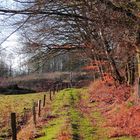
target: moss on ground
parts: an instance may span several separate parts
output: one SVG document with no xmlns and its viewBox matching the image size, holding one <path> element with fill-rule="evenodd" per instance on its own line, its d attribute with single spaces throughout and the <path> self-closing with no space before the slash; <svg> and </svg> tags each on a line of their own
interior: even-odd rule
<svg viewBox="0 0 140 140">
<path fill-rule="evenodd" d="M 71 101 L 70 99 L 71 104 L 70 113 L 71 120 L 72 132 L 73 140 L 83 139 L 86 140 L 92 140 L 93 138 L 93 131 L 94 131 L 92 126 L 91 125 L 91 124 L 88 119 L 83 116 L 81 112 L 79 112 L 77 108 L 76 107 L 76 106 L 78 102 L 81 98 L 81 94 L 80 94 L 82 90 L 80 92 L 80 90 L 76 92 L 74 92 L 74 91 L 70 93 Z"/>
<path fill-rule="evenodd" d="M 59 119 L 55 119 L 48 124 L 42 131 L 44 134 L 45 132 L 45 136 L 42 137 L 37 139 L 38 140 L 53 140 L 58 138 L 56 137 L 60 130 L 63 125 L 64 121 L 64 117 L 60 117 Z"/>
</svg>

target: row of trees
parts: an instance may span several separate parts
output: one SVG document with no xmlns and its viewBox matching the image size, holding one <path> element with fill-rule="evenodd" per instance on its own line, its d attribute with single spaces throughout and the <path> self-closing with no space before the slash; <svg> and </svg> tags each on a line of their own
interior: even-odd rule
<svg viewBox="0 0 140 140">
<path fill-rule="evenodd" d="M 82 56 L 82 58 L 81 59 L 81 54 L 77 53 L 69 52 L 65 52 L 67 53 L 57 54 L 55 56 L 51 57 L 49 57 L 45 60 L 41 58 L 31 58 L 31 59 L 29 58 L 25 63 L 27 67 L 28 71 L 28 74 L 35 72 L 38 73 L 43 73 L 59 71 L 60 72 L 67 72 L 76 71 L 78 72 L 84 70 L 84 66 L 85 66 L 90 63 L 90 58 L 89 60 L 86 56 Z"/>
<path fill-rule="evenodd" d="M 3 61 L 5 60 L 0 59 L 0 77 L 3 77 L 1 78 L 12 76 L 13 72 L 12 68 L 10 67 L 8 67 L 10 66 Z"/>
<path fill-rule="evenodd" d="M 118 0 L 68 0 L 70 1 L 58 0 L 53 1 L 51 0 L 32 0 L 28 1 L 24 0 L 14 0 L 19 6 L 14 9 L 9 9 L 1 8 L 0 13 L 6 16 L 10 16 L 15 17 L 18 15 L 19 20 L 16 20 L 16 26 L 20 27 L 20 31 L 22 39 L 24 46 L 22 51 L 27 53 L 31 59 L 35 61 L 40 59 L 45 62 L 50 57 L 71 51 L 74 53 L 78 53 L 86 55 L 91 61 L 94 66 L 98 67 L 95 72 L 99 73 L 101 78 L 104 79 L 104 73 L 110 74 L 114 79 L 120 83 L 127 83 L 133 85 L 135 81 L 136 77 L 140 78 L 140 29 L 139 25 L 140 21 L 140 9 L 139 2 L 135 1 L 125 0 L 126 1 Z"/>
</svg>

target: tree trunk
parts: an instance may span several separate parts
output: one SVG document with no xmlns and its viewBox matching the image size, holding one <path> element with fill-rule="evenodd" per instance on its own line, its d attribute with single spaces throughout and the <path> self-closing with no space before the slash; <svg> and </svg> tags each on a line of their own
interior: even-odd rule
<svg viewBox="0 0 140 140">
<path fill-rule="evenodd" d="M 124 81 L 124 80 L 119 71 L 116 65 L 116 63 L 114 59 L 111 55 L 108 48 L 110 48 L 108 41 L 105 39 L 104 38 L 102 32 L 101 28 L 99 34 L 100 32 L 100 36 L 103 44 L 103 48 L 105 51 L 106 56 L 108 59 L 111 66 L 113 72 L 114 72 L 116 80 L 120 81 L 118 82 L 121 83 Z"/>
<path fill-rule="evenodd" d="M 127 76 L 126 80 L 128 85 L 133 85 L 135 80 L 135 70 L 134 61 L 134 57 L 130 58 L 132 59 L 128 59 L 128 62 L 126 68 L 127 66 L 126 71 L 126 78 Z"/>
<path fill-rule="evenodd" d="M 100 76 L 102 81 L 104 80 L 103 73 L 104 73 L 103 70 L 102 65 L 101 65 L 97 63 L 97 64 L 99 71 Z M 94 59 L 95 63 L 97 60 L 97 62 L 102 60 L 99 59 L 99 55 L 98 57 L 95 53 L 94 55 Z"/>
<path fill-rule="evenodd" d="M 126 64 L 125 73 L 125 80 L 128 85 L 129 85 L 130 81 L 130 76 L 128 63 Z"/>
<path fill-rule="evenodd" d="M 135 66 L 134 62 L 135 58 L 133 57 L 131 60 L 131 75 L 130 84 L 133 85 L 135 81 Z"/>
<path fill-rule="evenodd" d="M 136 53 L 137 67 L 137 76 L 139 76 L 135 79 L 137 79 L 137 94 L 139 97 L 140 99 L 140 27 L 137 32 L 137 36 L 136 40 L 137 38 L 135 47 Z"/>
<path fill-rule="evenodd" d="M 138 77 L 138 95 L 140 98 L 140 48 L 138 47 L 137 46 L 136 51 L 137 63 Z"/>
<path fill-rule="evenodd" d="M 122 83 L 123 82 L 123 78 L 120 74 L 118 69 L 117 68 L 115 61 L 112 56 L 108 55 L 110 63 L 111 63 L 113 70 L 115 74 L 116 78 L 119 82 L 120 83 Z"/>
</svg>

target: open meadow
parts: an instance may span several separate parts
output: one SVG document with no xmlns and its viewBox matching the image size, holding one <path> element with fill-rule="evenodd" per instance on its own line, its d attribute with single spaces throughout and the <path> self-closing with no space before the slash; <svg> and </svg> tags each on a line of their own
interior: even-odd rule
<svg viewBox="0 0 140 140">
<path fill-rule="evenodd" d="M 11 135 L 10 125 L 11 119 L 10 121 L 10 116 L 11 112 L 15 112 L 17 116 L 17 122 L 19 126 L 23 124 L 23 118 L 26 111 L 26 117 L 30 118 L 32 111 L 31 111 L 33 103 L 33 101 L 36 102 L 40 99 L 44 99 L 43 98 L 44 93 L 34 93 L 36 94 L 31 94 L 15 95 L 0 95 L 0 139 L 2 140 Z"/>
</svg>

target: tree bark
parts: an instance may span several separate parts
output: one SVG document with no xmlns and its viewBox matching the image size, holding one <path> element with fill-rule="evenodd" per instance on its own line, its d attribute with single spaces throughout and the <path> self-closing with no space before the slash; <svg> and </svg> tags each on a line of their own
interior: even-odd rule
<svg viewBox="0 0 140 140">
<path fill-rule="evenodd" d="M 140 98 L 140 49 L 137 45 L 136 52 L 137 64 L 138 78 L 138 95 Z"/>
<path fill-rule="evenodd" d="M 135 48 L 136 49 L 136 53 L 137 65 L 137 77 L 138 75 L 137 80 L 137 94 L 139 97 L 140 99 L 140 27 L 137 32 L 137 36 L 136 40 L 137 38 L 136 42 L 137 40 Z"/>
<path fill-rule="evenodd" d="M 134 63 L 134 59 L 133 56 L 130 60 L 129 58 L 126 66 L 126 81 L 128 85 L 133 85 L 135 80 L 135 68 Z"/>
</svg>

